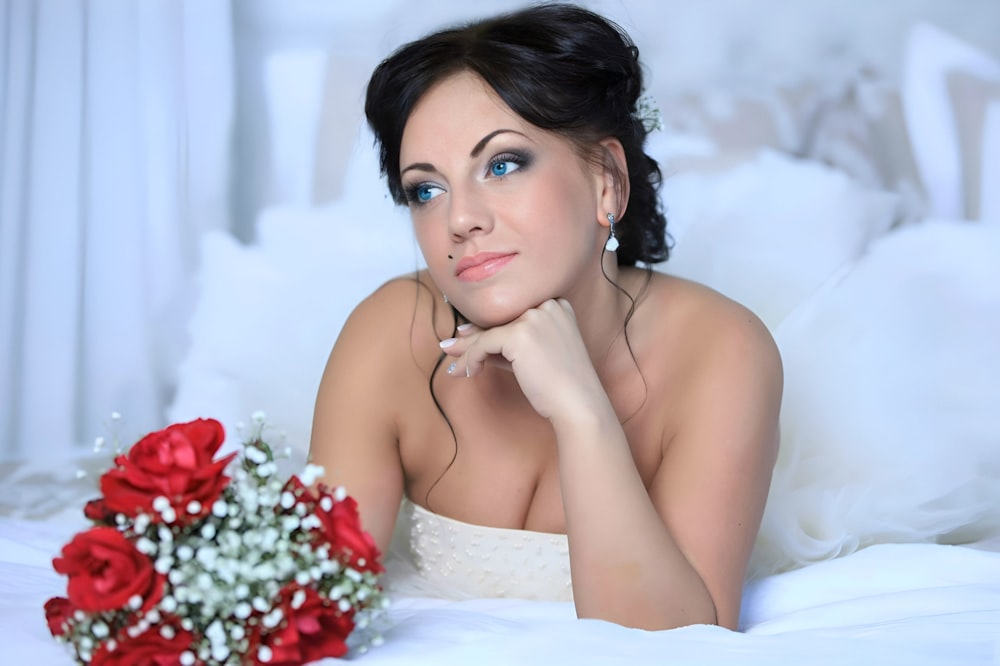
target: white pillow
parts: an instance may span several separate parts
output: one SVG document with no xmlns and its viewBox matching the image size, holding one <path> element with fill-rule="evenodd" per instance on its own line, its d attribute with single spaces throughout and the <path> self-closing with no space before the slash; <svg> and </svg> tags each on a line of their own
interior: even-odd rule
<svg viewBox="0 0 1000 666">
<path fill-rule="evenodd" d="M 323 208 L 271 208 L 259 216 L 256 242 L 244 246 L 224 232 L 212 232 L 203 237 L 198 300 L 190 325 L 191 346 L 179 370 L 178 390 L 166 416 L 173 422 L 202 416 L 218 418 L 227 428 L 227 450 L 239 444 L 234 427 L 259 409 L 267 412 L 269 422 L 285 433 L 284 439 L 300 460 L 308 449 L 315 395 L 328 355 L 347 316 L 360 301 L 388 279 L 424 267 L 405 210 L 393 205 L 384 191 L 370 146 L 359 146 L 344 185 L 354 196 Z"/>
<path fill-rule="evenodd" d="M 664 181 L 663 194 L 668 220 L 668 229 L 676 241 L 671 259 L 659 267 L 662 271 L 704 283 L 751 308 L 773 330 L 795 306 L 816 290 L 835 270 L 859 257 L 871 240 L 884 234 L 895 221 L 899 202 L 897 195 L 865 189 L 841 172 L 813 162 L 802 161 L 765 149 L 752 160 L 718 172 L 694 171 L 670 176 Z"/>
</svg>

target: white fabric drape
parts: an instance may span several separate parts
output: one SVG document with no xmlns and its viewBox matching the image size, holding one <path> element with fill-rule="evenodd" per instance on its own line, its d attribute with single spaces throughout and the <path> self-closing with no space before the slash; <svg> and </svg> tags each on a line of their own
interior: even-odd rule
<svg viewBox="0 0 1000 666">
<path fill-rule="evenodd" d="M 73 447 L 105 433 L 108 414 L 119 410 L 136 431 L 159 426 L 181 353 L 201 230 L 228 226 L 227 185 L 233 90 L 232 21 L 229 0 L 92 0 L 3 0 L 0 4 L 0 458 L 61 457 Z"/>
</svg>

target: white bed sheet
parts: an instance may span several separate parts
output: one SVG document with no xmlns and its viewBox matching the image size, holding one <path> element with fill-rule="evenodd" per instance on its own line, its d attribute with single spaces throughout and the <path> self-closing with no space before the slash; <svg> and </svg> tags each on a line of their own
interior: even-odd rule
<svg viewBox="0 0 1000 666">
<path fill-rule="evenodd" d="M 791 664 L 903 664 L 910 666 L 954 664 L 997 664 L 1000 652 L 1000 551 L 930 544 L 885 544 L 870 547 L 845 557 L 750 582 L 745 593 L 742 633 L 708 626 L 694 626 L 670 631 L 650 632 L 628 629 L 601 621 L 576 619 L 570 603 L 505 600 L 448 601 L 423 598 L 395 598 L 385 618 L 384 644 L 350 659 L 375 666 L 398 664 L 602 664 L 606 663 Z M 51 569 L 51 558 L 76 529 L 63 520 L 32 521 L 0 517 L 0 664 L 60 665 L 73 663 L 66 651 L 49 636 L 42 607 L 48 597 L 64 594 L 66 582 Z"/>
</svg>

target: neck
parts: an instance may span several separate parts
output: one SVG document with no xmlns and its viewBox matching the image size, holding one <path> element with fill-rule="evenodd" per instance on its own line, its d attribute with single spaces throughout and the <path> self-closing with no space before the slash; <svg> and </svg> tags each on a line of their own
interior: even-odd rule
<svg viewBox="0 0 1000 666">
<path fill-rule="evenodd" d="M 581 287 L 582 292 L 569 299 L 573 306 L 580 332 L 598 374 L 603 376 L 608 360 L 620 339 L 624 339 L 623 335 L 625 320 L 632 305 L 630 298 L 637 298 L 637 282 L 633 271 L 619 269 L 614 253 L 605 252 L 603 258 L 605 275 L 597 275 L 588 290 Z"/>
</svg>

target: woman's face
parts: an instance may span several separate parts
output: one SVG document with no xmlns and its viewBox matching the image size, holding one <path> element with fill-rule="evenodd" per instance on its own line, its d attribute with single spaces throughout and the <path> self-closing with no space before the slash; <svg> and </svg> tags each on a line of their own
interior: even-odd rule
<svg viewBox="0 0 1000 666">
<path fill-rule="evenodd" d="M 582 158 L 569 140 L 531 125 L 519 117 L 476 75 L 464 72 L 445 79 L 430 89 L 414 108 L 403 132 L 400 158 L 401 176 L 417 238 L 433 280 L 460 312 L 482 327 L 502 324 L 550 298 L 580 296 L 600 273 L 600 257 L 607 232 L 600 222 L 606 216 L 604 171 Z"/>
</svg>

